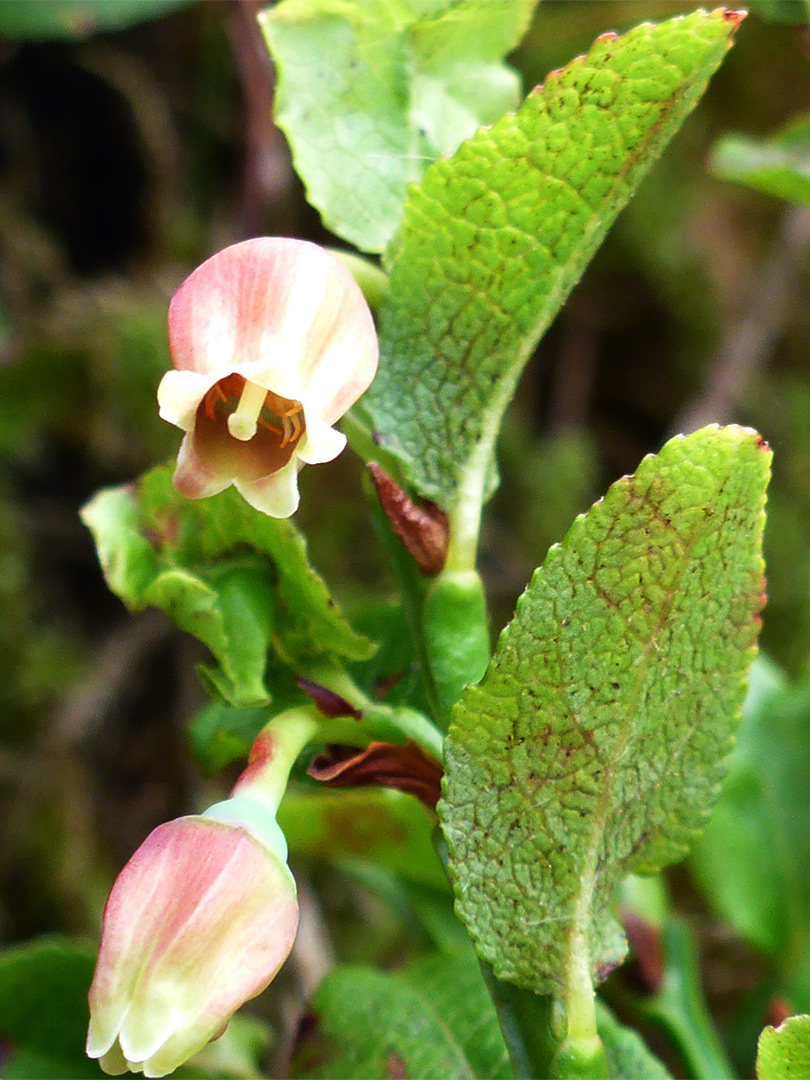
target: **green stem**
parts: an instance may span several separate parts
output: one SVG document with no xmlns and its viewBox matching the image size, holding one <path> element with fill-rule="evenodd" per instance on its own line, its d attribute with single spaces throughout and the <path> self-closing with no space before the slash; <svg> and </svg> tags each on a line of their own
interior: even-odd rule
<svg viewBox="0 0 810 1080">
<path fill-rule="evenodd" d="M 274 817 L 286 789 L 291 769 L 303 749 L 317 737 L 324 721 L 314 706 L 306 705 L 289 709 L 273 718 L 262 730 L 253 743 L 248 766 L 234 787 L 230 797 L 247 796 L 258 799 Z"/>
<path fill-rule="evenodd" d="M 560 1044 L 560 1039 L 554 1034 L 555 1004 L 550 996 L 540 995 L 497 979 L 490 965 L 482 961 L 481 966 L 485 981 L 497 1013 L 514 1072 L 515 1080 L 541 1080 L 550 1076 L 552 1062 Z"/>
<path fill-rule="evenodd" d="M 285 863 L 287 858 L 287 842 L 275 819 L 277 810 L 288 784 L 290 771 L 302 750 L 318 735 L 322 719 L 313 705 L 289 709 L 275 717 L 262 729 L 252 746 L 247 767 L 239 778 L 228 799 L 208 808 L 202 817 L 246 830 Z"/>
<path fill-rule="evenodd" d="M 487 604 L 483 583 L 475 570 L 450 570 L 444 569 L 432 582 L 426 595 L 422 615 L 422 627 L 424 647 L 433 687 L 437 720 L 445 731 L 449 725 L 451 711 L 467 685 L 478 682 L 486 671 L 490 656 L 490 645 Z"/>
<path fill-rule="evenodd" d="M 682 922 L 673 919 L 663 932 L 663 940 L 666 966 L 662 985 L 656 996 L 644 1004 L 641 1014 L 664 1027 L 678 1047 L 691 1075 L 697 1080 L 734 1080 L 734 1073 L 722 1044 L 710 1018 L 700 984 L 697 952 L 691 932 Z"/>
<path fill-rule="evenodd" d="M 309 679 L 339 695 L 361 713 L 361 718 L 339 717 L 321 720 L 322 734 L 326 741 L 366 747 L 370 741 L 401 743 L 411 739 L 439 762 L 443 758 L 443 738 L 441 733 L 429 719 L 417 710 L 406 707 L 391 707 L 370 699 L 354 682 L 346 671 L 336 663 L 330 662 L 311 666 L 303 673 Z"/>
</svg>

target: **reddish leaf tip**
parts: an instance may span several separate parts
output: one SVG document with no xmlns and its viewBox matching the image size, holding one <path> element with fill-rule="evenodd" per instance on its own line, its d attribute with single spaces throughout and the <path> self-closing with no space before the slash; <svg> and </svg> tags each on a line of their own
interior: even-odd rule
<svg viewBox="0 0 810 1080">
<path fill-rule="evenodd" d="M 747 16 L 749 13 L 745 10 L 722 9 L 722 16 L 725 22 L 732 24 L 734 31 L 738 27 Z"/>
</svg>

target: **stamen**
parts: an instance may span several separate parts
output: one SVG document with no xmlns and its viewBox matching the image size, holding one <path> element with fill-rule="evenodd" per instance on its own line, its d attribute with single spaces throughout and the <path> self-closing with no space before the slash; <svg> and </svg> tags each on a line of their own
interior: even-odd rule
<svg viewBox="0 0 810 1080">
<path fill-rule="evenodd" d="M 241 441 L 249 441 L 256 434 L 258 419 L 267 395 L 268 390 L 246 379 L 237 408 L 228 418 L 228 428 L 231 435 Z"/>
<path fill-rule="evenodd" d="M 223 392 L 219 384 L 217 382 L 206 394 L 204 398 L 204 404 L 206 416 L 211 420 L 215 420 L 215 410 L 216 402 L 215 397 L 223 402 L 227 403 L 227 397 Z"/>
</svg>

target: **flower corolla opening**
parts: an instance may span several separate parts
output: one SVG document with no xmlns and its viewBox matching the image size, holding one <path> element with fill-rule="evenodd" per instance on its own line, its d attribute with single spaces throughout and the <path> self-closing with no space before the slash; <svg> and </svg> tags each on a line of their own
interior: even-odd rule
<svg viewBox="0 0 810 1080">
<path fill-rule="evenodd" d="M 286 845 L 270 833 L 268 844 L 245 827 L 205 816 L 189 816 L 164 824 L 153 831 L 120 873 L 105 907 L 101 946 L 89 997 L 91 1017 L 86 1051 L 109 1075 L 120 1075 L 128 1070 L 150 1077 L 164 1076 L 223 1033 L 235 1011 L 269 984 L 290 952 L 297 928 L 298 912 L 295 883 L 285 861 Z"/>
<path fill-rule="evenodd" d="M 188 277 L 170 302 L 169 341 L 174 368 L 163 377 L 157 394 L 162 417 L 185 431 L 174 479 L 177 490 L 190 499 L 215 495 L 232 484 L 256 508 L 274 517 L 289 517 L 298 506 L 298 471 L 302 465 L 331 461 L 345 447 L 346 437 L 332 426 L 369 387 L 377 368 L 378 346 L 371 312 L 354 278 L 335 257 L 313 243 L 283 238 L 258 238 L 233 245 L 210 258 Z"/>
</svg>

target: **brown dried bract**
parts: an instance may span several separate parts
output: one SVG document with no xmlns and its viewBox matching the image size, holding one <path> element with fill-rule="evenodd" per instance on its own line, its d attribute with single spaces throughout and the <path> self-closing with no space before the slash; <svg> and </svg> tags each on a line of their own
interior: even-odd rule
<svg viewBox="0 0 810 1080">
<path fill-rule="evenodd" d="M 330 746 L 313 760 L 308 769 L 309 775 L 327 786 L 376 786 L 394 788 L 414 795 L 430 808 L 434 810 L 441 794 L 442 767 L 436 760 L 428 755 L 411 739 L 404 746 L 383 742 L 373 742 L 364 751 L 353 747 L 336 745 Z"/>
<path fill-rule="evenodd" d="M 358 720 L 362 718 L 362 713 L 342 696 L 331 690 L 315 682 L 297 675 L 296 682 L 299 688 L 314 702 L 321 714 L 330 719 L 345 716 L 350 716 Z"/>
<path fill-rule="evenodd" d="M 622 923 L 630 945 L 636 960 L 639 974 L 647 991 L 652 994 L 658 991 L 663 980 L 664 968 L 664 960 L 661 939 L 658 929 L 637 914 L 623 909 L 620 914 Z"/>
<path fill-rule="evenodd" d="M 383 509 L 396 534 L 423 573 L 432 575 L 441 571 L 446 561 L 448 542 L 448 527 L 447 516 L 438 505 L 427 502 L 421 506 L 417 505 L 403 489 L 376 463 L 372 462 L 368 467 Z"/>
</svg>

